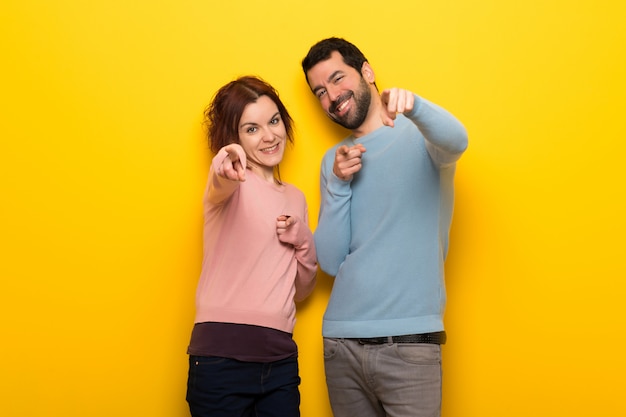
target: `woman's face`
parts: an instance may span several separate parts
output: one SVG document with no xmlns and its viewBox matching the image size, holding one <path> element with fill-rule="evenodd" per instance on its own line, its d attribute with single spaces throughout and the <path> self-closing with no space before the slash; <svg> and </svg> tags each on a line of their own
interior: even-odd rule
<svg viewBox="0 0 626 417">
<path fill-rule="evenodd" d="M 273 168 L 282 161 L 286 140 L 286 129 L 278 109 L 274 101 L 267 96 L 261 96 L 254 102 L 249 104 L 245 107 L 241 117 L 238 130 L 240 143 L 247 155 L 248 167 L 266 175 L 269 173 L 273 174 Z"/>
</svg>

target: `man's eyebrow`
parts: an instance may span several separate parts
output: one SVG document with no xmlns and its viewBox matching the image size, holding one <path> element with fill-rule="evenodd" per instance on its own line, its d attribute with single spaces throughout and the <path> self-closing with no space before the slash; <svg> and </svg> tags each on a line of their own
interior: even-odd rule
<svg viewBox="0 0 626 417">
<path fill-rule="evenodd" d="M 327 83 L 329 83 L 338 75 L 343 73 L 343 71 L 341 70 L 337 70 L 330 74 L 330 76 L 326 79 Z M 323 86 L 317 86 L 312 89 L 312 91 L 315 93 L 319 90 L 323 88 Z"/>
</svg>

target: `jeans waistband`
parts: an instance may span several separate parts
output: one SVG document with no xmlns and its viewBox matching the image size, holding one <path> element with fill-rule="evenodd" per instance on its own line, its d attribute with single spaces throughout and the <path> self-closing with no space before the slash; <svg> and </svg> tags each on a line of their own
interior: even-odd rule
<svg viewBox="0 0 626 417">
<path fill-rule="evenodd" d="M 364 338 L 356 338 L 352 339 L 363 345 L 373 345 L 389 343 L 415 343 L 440 344 L 445 344 L 447 337 L 445 331 L 436 332 L 395 336 Z"/>
</svg>

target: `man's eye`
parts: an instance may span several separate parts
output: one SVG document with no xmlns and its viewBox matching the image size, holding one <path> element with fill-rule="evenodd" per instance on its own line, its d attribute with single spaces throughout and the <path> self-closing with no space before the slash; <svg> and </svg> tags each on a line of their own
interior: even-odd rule
<svg viewBox="0 0 626 417">
<path fill-rule="evenodd" d="M 317 97 L 320 98 L 321 98 L 326 94 L 326 90 L 319 90 L 317 93 Z"/>
</svg>

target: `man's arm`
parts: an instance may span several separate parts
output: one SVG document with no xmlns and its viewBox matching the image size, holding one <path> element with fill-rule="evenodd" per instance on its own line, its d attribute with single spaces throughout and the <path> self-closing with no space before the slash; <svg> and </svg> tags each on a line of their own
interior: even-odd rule
<svg viewBox="0 0 626 417">
<path fill-rule="evenodd" d="M 468 144 L 467 132 L 463 125 L 451 114 L 443 108 L 420 97 L 408 90 L 397 88 L 385 89 L 381 94 L 381 118 L 384 125 L 393 127 L 397 113 L 402 113 L 414 122 L 426 140 L 426 147 L 433 161 L 440 166 L 449 165 L 455 163 L 466 149 Z"/>
<path fill-rule="evenodd" d="M 411 110 L 404 113 L 408 118 L 413 121 L 424 136 L 426 140 L 426 147 L 432 160 L 440 166 L 445 166 L 455 163 L 461 156 L 468 146 L 468 136 L 465 128 L 460 121 L 445 109 L 418 96 L 415 96 L 415 104 Z"/>
<path fill-rule="evenodd" d="M 323 271 L 332 276 L 336 276 L 340 266 L 348 255 L 351 237 L 350 220 L 350 204 L 352 192 L 350 186 L 351 180 L 345 181 L 333 174 L 334 156 L 330 154 L 323 159 L 320 179 L 321 203 L 318 224 L 314 234 L 315 243 L 319 265 Z"/>
</svg>

